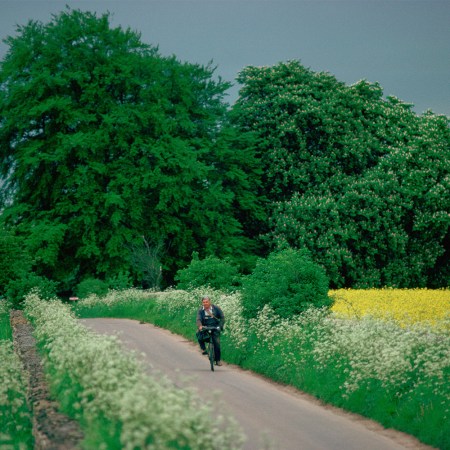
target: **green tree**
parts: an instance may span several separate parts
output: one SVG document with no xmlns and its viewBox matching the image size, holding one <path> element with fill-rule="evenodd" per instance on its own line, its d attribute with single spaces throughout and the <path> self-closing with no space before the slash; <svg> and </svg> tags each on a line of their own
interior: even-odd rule
<svg viewBox="0 0 450 450">
<path fill-rule="evenodd" d="M 237 78 L 243 84 L 238 101 L 233 109 L 233 120 L 240 131 L 254 136 L 262 170 L 263 193 L 269 200 L 267 211 L 268 232 L 265 239 L 269 248 L 308 248 L 315 260 L 326 268 L 332 287 L 431 286 L 447 286 L 449 281 L 448 249 L 449 237 L 448 215 L 449 151 L 449 118 L 428 113 L 419 117 L 412 111 L 412 107 L 391 96 L 384 100 L 381 86 L 362 81 L 348 87 L 328 73 L 315 73 L 294 61 L 271 67 L 247 67 Z"/>
<path fill-rule="evenodd" d="M 382 98 L 382 90 L 378 84 L 370 84 L 363 81 L 352 87 L 347 86 L 328 73 L 317 73 L 304 67 L 296 60 L 270 67 L 247 67 L 238 75 L 238 81 L 243 84 L 238 101 L 233 107 L 232 118 L 241 132 L 252 134 L 257 143 L 257 151 L 263 171 L 262 177 L 265 195 L 273 202 L 288 200 L 294 192 L 303 193 L 324 184 L 339 190 L 348 178 L 363 173 L 366 169 L 375 165 L 380 157 L 386 153 L 387 148 L 379 143 L 381 139 L 386 140 L 386 124 L 380 114 L 378 101 Z"/>
<path fill-rule="evenodd" d="M 450 164 L 449 153 L 450 135 L 446 118 L 429 114 L 421 118 L 421 132 L 406 146 L 394 149 L 361 177 L 355 178 L 340 192 L 294 194 L 290 200 L 279 204 L 273 216 L 273 238 L 282 249 L 286 244 L 309 248 L 317 261 L 325 267 L 333 287 L 353 286 L 361 288 L 389 286 L 394 287 L 447 287 L 450 280 L 450 260 L 449 256 L 450 220 L 448 214 L 450 207 Z"/>
<path fill-rule="evenodd" d="M 229 83 L 213 79 L 214 67 L 179 62 L 175 57 L 162 57 L 155 48 L 141 42 L 139 34 L 128 29 L 111 28 L 108 14 L 98 17 L 93 13 L 69 10 L 56 15 L 48 25 L 33 21 L 17 28 L 17 35 L 6 40 L 9 50 L 0 67 L 0 167 L 4 182 L 2 189 L 3 206 L 2 223 L 16 225 L 26 244 L 38 257 L 37 271 L 60 282 L 69 290 L 86 275 L 102 279 L 129 272 L 133 267 L 131 249 L 146 235 L 150 248 L 163 243 L 163 271 L 169 284 L 176 270 L 187 264 L 194 250 L 221 256 L 245 255 L 249 240 L 242 230 L 240 214 L 253 214 L 254 195 L 246 171 L 239 168 L 239 159 L 228 146 L 226 137 L 221 134 L 227 106 L 222 100 Z M 251 165 L 252 154 L 244 156 Z"/>
</svg>

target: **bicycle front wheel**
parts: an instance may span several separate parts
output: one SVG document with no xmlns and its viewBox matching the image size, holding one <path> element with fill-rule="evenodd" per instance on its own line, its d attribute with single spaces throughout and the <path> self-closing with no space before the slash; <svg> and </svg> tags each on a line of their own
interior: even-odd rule
<svg viewBox="0 0 450 450">
<path fill-rule="evenodd" d="M 211 371 L 214 371 L 215 353 L 214 355 L 214 346 L 212 342 L 209 342 L 208 354 L 210 363 Z"/>
</svg>

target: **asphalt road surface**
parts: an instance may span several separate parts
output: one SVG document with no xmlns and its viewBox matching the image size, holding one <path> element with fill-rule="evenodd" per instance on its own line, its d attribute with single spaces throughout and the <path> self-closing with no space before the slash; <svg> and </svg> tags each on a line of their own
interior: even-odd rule
<svg viewBox="0 0 450 450">
<path fill-rule="evenodd" d="M 281 386 L 235 366 L 226 364 L 211 372 L 208 359 L 201 354 L 198 347 L 184 338 L 152 325 L 125 319 L 86 319 L 82 322 L 99 333 L 117 335 L 127 348 L 135 350 L 144 360 L 150 373 L 157 375 L 162 373 L 168 376 L 177 386 L 184 387 L 188 386 L 216 393 L 223 405 L 221 412 L 229 414 L 235 418 L 242 428 L 246 437 L 245 450 L 273 449 L 278 450 L 378 450 L 423 449 L 429 448 L 408 435 L 391 430 L 385 430 L 379 425 L 362 417 L 344 412 L 336 408 L 323 405 L 309 396 L 292 389 Z"/>
</svg>

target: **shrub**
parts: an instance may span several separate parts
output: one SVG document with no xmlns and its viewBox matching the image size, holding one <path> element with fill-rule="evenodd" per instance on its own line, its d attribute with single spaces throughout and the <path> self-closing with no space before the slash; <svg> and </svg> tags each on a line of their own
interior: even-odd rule
<svg viewBox="0 0 450 450">
<path fill-rule="evenodd" d="M 108 290 L 108 285 L 106 282 L 99 279 L 91 278 L 87 278 L 79 283 L 76 289 L 76 296 L 82 299 L 86 298 L 90 295 L 94 294 L 100 296 L 107 294 Z"/>
<path fill-rule="evenodd" d="M 300 313 L 312 306 L 317 307 L 331 306 L 332 301 L 328 296 L 328 281 L 323 268 L 313 262 L 308 252 L 304 250 L 287 249 L 280 252 L 270 254 L 267 259 L 259 258 L 252 274 L 242 278 L 242 299 L 245 317 L 255 317 L 260 310 L 267 304 L 279 315 L 283 317 L 289 317 Z"/>
<path fill-rule="evenodd" d="M 31 269 L 31 259 L 25 248 L 21 239 L 2 227 L 0 230 L 0 294 L 3 295 L 6 293 L 7 287 L 12 279 L 17 279 L 19 274 L 29 272 Z"/>
<path fill-rule="evenodd" d="M 8 300 L 12 303 L 13 307 L 21 307 L 23 301 L 25 297 L 31 290 L 36 289 L 41 299 L 49 299 L 55 297 L 57 289 L 58 283 L 50 280 L 43 276 L 38 275 L 32 272 L 24 272 L 22 275 L 15 279 L 10 281 L 7 286 L 6 293 Z"/>
<path fill-rule="evenodd" d="M 239 283 L 239 274 L 238 267 L 232 263 L 228 259 L 223 260 L 213 256 L 209 256 L 202 260 L 198 259 L 198 255 L 195 251 L 192 261 L 187 268 L 179 270 L 174 278 L 178 282 L 177 287 L 180 289 L 193 289 L 204 286 L 208 286 L 212 288 L 229 292 L 234 291 Z"/>
<path fill-rule="evenodd" d="M 108 283 L 109 288 L 116 290 L 123 290 L 131 288 L 133 283 L 132 284 L 132 279 L 128 271 L 121 271 L 116 274 L 110 277 L 106 280 L 107 285 Z"/>
</svg>

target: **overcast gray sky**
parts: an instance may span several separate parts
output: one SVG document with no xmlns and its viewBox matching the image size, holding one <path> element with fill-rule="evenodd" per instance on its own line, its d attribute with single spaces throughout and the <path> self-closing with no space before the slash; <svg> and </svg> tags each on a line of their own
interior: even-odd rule
<svg viewBox="0 0 450 450">
<path fill-rule="evenodd" d="M 31 19 L 48 22 L 53 14 L 63 10 L 66 4 L 73 8 L 101 13 L 109 10 L 113 15 L 112 24 L 139 31 L 143 42 L 159 46 L 161 55 L 174 55 L 182 61 L 205 64 L 212 60 L 217 67 L 216 73 L 232 83 L 240 70 L 249 65 L 266 66 L 293 59 L 299 60 L 314 71 L 327 71 L 343 82 L 351 84 L 363 79 L 373 82 L 378 81 L 384 90 L 385 95 L 393 95 L 414 105 L 417 114 L 429 109 L 436 113 L 450 115 L 450 0 L 179 0 L 0 0 L 0 35 L 2 39 L 15 33 L 16 24 L 24 25 Z M 239 86 L 235 86 L 229 92 L 228 103 L 236 101 Z M 0 43 L 0 59 L 4 57 L 7 47 Z"/>
</svg>

